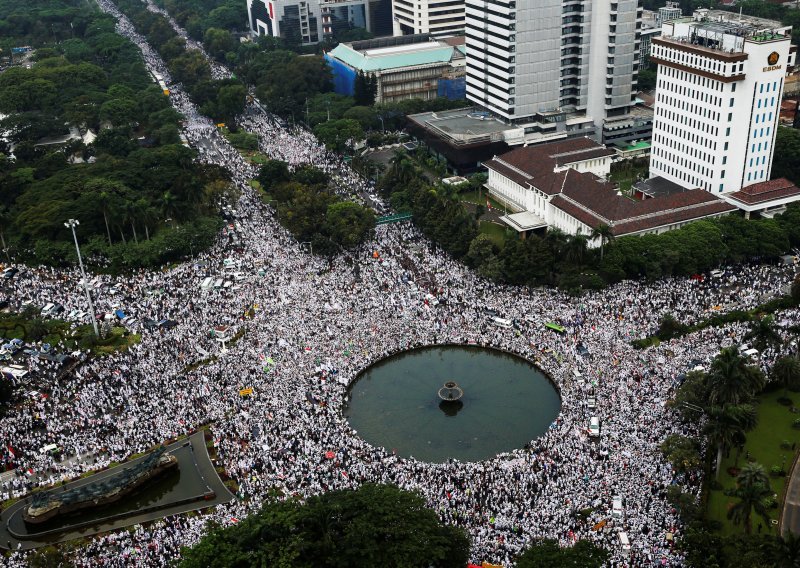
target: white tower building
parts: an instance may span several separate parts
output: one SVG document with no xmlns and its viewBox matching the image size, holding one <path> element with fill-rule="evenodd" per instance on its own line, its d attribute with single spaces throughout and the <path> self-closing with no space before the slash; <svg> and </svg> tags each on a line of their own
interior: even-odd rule
<svg viewBox="0 0 800 568">
<path fill-rule="evenodd" d="M 727 194 L 770 179 L 774 145 L 786 72 L 794 63 L 794 51 L 790 45 L 791 27 L 772 21 L 719 11 L 697 10 L 692 17 L 664 23 L 662 37 L 653 38 L 650 60 L 658 64 L 655 110 L 650 168 L 650 177 L 661 177 L 686 188 L 701 188 L 711 192 Z"/>
</svg>

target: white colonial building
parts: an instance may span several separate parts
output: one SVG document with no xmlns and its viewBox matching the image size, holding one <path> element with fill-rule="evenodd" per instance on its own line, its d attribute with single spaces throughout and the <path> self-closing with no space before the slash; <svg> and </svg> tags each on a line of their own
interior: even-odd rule
<svg viewBox="0 0 800 568">
<path fill-rule="evenodd" d="M 705 191 L 698 189 L 686 189 L 666 181 L 661 181 L 662 194 L 641 200 L 634 200 L 619 194 L 613 185 L 605 181 L 615 152 L 589 139 L 584 138 L 514 149 L 485 163 L 489 173 L 486 185 L 490 195 L 505 205 L 506 213 L 500 220 L 523 236 L 555 227 L 568 234 L 590 235 L 598 226 L 607 225 L 615 236 L 666 232 L 698 219 L 724 215 L 736 210 L 735 206 Z M 599 246 L 599 239 L 594 239 L 589 246 Z"/>
</svg>

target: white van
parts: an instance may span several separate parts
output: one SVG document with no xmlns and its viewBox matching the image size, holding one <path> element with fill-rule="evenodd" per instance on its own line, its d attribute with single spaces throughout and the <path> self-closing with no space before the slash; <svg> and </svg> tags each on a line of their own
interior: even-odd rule
<svg viewBox="0 0 800 568">
<path fill-rule="evenodd" d="M 45 316 L 50 315 L 51 311 L 55 308 L 55 304 L 51 303 L 47 303 L 42 309 L 41 311 L 41 315 Z"/>
<path fill-rule="evenodd" d="M 759 352 L 756 348 L 751 348 L 744 351 L 743 355 L 750 358 L 750 359 L 754 360 L 759 356 Z"/>
<path fill-rule="evenodd" d="M 625 532 L 618 532 L 618 538 L 622 551 L 622 552 L 625 557 L 629 557 L 631 549 L 629 538 Z"/>
<path fill-rule="evenodd" d="M 622 519 L 624 511 L 623 508 L 622 500 L 621 496 L 612 496 L 612 519 L 618 520 Z"/>
<path fill-rule="evenodd" d="M 214 281 L 213 277 L 207 277 L 202 281 L 201 285 L 201 289 L 205 291 L 209 290 L 212 286 Z"/>
<path fill-rule="evenodd" d="M 217 278 L 214 283 L 213 287 L 216 289 L 218 289 L 222 288 L 224 282 L 222 278 Z"/>
<path fill-rule="evenodd" d="M 600 436 L 600 422 L 599 417 L 595 416 L 591 416 L 588 431 L 590 437 L 595 437 L 595 438 Z"/>
<path fill-rule="evenodd" d="M 490 318 L 492 323 L 497 326 L 505 328 L 512 328 L 512 321 L 507 319 L 496 316 Z"/>
</svg>

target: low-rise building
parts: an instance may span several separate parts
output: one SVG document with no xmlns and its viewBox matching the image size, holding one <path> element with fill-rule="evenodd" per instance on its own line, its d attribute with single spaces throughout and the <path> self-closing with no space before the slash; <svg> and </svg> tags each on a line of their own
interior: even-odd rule
<svg viewBox="0 0 800 568">
<path fill-rule="evenodd" d="M 465 48 L 463 42 L 437 40 L 428 34 L 410 36 L 388 37 L 340 44 L 325 55 L 333 73 L 336 93 L 352 96 L 357 74 L 362 73 L 377 79 L 376 102 L 383 103 L 415 98 L 428 100 L 443 96 L 450 98 L 463 98 L 465 89 Z"/>
<path fill-rule="evenodd" d="M 508 213 L 500 219 L 523 237 L 530 233 L 555 228 L 570 234 L 589 234 L 600 225 L 608 225 L 615 236 L 636 235 L 667 232 L 699 219 L 721 216 L 737 210 L 737 206 L 700 189 L 688 189 L 666 182 L 670 187 L 647 199 L 637 200 L 621 195 L 614 185 L 605 180 L 617 151 L 585 138 L 514 149 L 485 163 L 489 173 L 486 186 L 491 196 L 503 203 Z M 600 239 L 592 239 L 589 246 L 600 246 Z"/>
</svg>

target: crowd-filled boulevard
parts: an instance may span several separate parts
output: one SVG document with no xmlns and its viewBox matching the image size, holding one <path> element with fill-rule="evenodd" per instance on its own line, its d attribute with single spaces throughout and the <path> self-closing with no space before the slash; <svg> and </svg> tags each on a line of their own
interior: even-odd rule
<svg viewBox="0 0 800 568">
<path fill-rule="evenodd" d="M 708 362 L 725 346 L 741 343 L 748 327 L 738 324 L 712 328 L 641 351 L 631 347 L 630 340 L 651 334 L 667 311 L 686 324 L 737 306 L 751 307 L 780 292 L 793 278 L 792 268 L 760 266 L 730 269 L 715 278 L 628 282 L 574 299 L 554 290 L 505 287 L 488 283 L 433 248 L 408 222 L 380 227 L 369 245 L 329 262 L 309 255 L 277 222 L 247 183 L 256 173 L 170 78 L 162 61 L 111 2 L 99 0 L 102 9 L 118 17 L 118 32 L 138 44 L 148 69 L 165 77 L 174 106 L 186 117 L 185 134 L 201 160 L 226 166 L 242 194 L 228 221 L 240 240 L 235 251 L 224 234 L 210 251 L 169 270 L 101 279 L 107 285 L 96 288 L 95 309 L 108 312 L 120 307 L 140 320 L 175 320 L 176 327 L 151 330 L 134 323 L 143 340 L 126 352 L 90 360 L 50 387 L 47 397 L 36 397 L 0 420 L 1 458 L 22 472 L 0 487 L 0 497 L 8 498 L 100 467 L 209 424 L 220 464 L 239 485 L 238 498 L 206 515 L 169 517 L 152 525 L 98 537 L 74 553 L 77 566 L 165 566 L 201 537 L 209 520 L 226 526 L 258 509 L 269 492 L 300 497 L 373 481 L 420 491 L 445 522 L 466 528 L 472 540 L 471 560 L 507 564 L 535 538 L 550 537 L 565 545 L 587 538 L 611 550 L 611 566 L 681 566 L 682 558 L 667 539 L 668 532 L 680 536 L 682 528 L 675 510 L 666 501 L 666 487 L 676 483 L 697 494 L 697 478 L 675 475 L 658 448 L 667 435 L 682 431 L 666 402 L 674 392 L 676 378 L 695 360 Z M 507 350 L 536 361 L 561 389 L 562 410 L 546 435 L 517 450 L 480 463 L 431 464 L 393 456 L 391 448 L 374 448 L 360 439 L 341 415 L 349 384 L 369 363 L 409 347 L 442 343 L 483 344 Z M 309 163 L 331 174 L 345 193 L 368 196 L 373 190 L 303 129 L 287 129 L 252 101 L 240 123 L 259 136 L 262 152 L 293 165 Z M 34 267 L 12 281 L 8 295 L 15 304 L 61 302 L 68 311 L 87 308 L 77 272 Z M 602 428 L 599 439 L 587 436 L 589 390 L 597 399 Z M 204 292 L 200 285 L 205 276 L 221 277 L 224 271 L 241 273 L 233 286 Z M 594 531 L 595 525 L 610 516 L 612 495 L 623 496 L 626 518 Z M 225 349 L 208 331 L 222 324 L 243 335 Z M 615 536 L 621 522 L 630 539 L 633 556 L 625 559 Z M 492 325 L 488 310 L 519 322 L 519 330 Z M 39 450 L 51 442 L 65 447 L 62 462 Z M 765 371 L 783 353 L 768 349 L 758 356 Z M 797 311 L 783 311 L 776 319 L 784 328 L 799 321 Z M 25 566 L 27 551 L 13 553 L 10 566 Z M 543 327 L 552 320 L 567 328 L 562 336 Z M 227 76 L 227 69 L 212 63 L 216 76 Z M 591 508 L 586 521 L 574 513 Z M 252 396 L 240 396 L 243 388 L 253 388 Z"/>
</svg>

